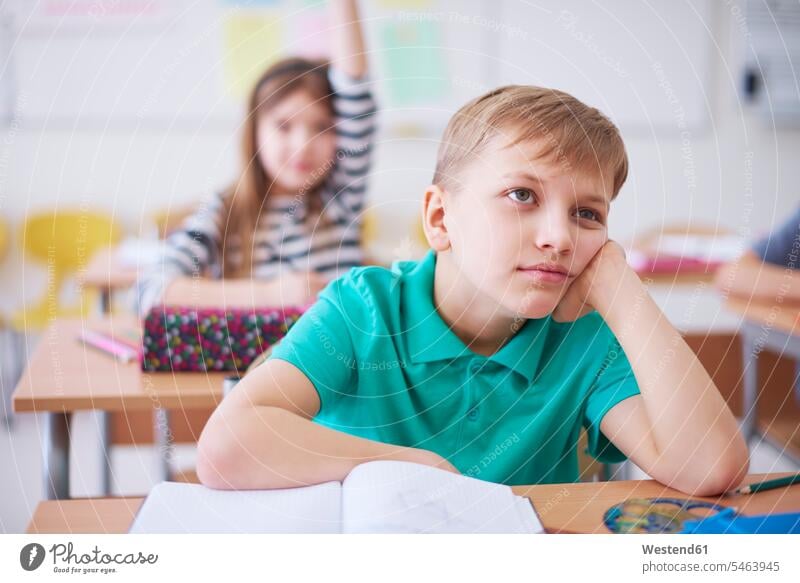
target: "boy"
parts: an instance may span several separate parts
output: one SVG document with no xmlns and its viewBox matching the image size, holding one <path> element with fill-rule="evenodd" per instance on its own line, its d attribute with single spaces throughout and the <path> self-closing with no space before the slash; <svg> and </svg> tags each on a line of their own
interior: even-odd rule
<svg viewBox="0 0 800 583">
<path fill-rule="evenodd" d="M 747 472 L 748 452 L 733 416 L 703 367 L 676 331 L 663 316 L 625 260 L 623 251 L 607 234 L 608 207 L 627 177 L 627 157 L 617 128 L 603 115 L 561 91 L 512 85 L 493 91 L 465 105 L 450 121 L 440 147 L 434 179 L 423 200 L 424 229 L 432 250 L 420 262 L 398 262 L 392 270 L 376 267 L 358 268 L 330 284 L 262 365 L 244 378 L 211 417 L 198 443 L 198 475 L 205 485 L 216 488 L 282 488 L 343 479 L 358 463 L 380 459 L 413 461 L 508 485 L 578 481 L 577 442 L 582 425 L 587 429 L 591 456 L 616 463 L 628 457 L 661 482 L 695 495 L 715 495 L 737 485 Z"/>
</svg>

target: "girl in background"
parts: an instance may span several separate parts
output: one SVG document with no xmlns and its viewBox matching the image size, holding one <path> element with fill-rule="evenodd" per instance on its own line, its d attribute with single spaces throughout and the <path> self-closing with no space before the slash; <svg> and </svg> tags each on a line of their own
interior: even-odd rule
<svg viewBox="0 0 800 583">
<path fill-rule="evenodd" d="M 198 276 L 225 278 L 225 296 L 245 296 L 262 305 L 306 304 L 329 282 L 361 262 L 360 229 L 375 126 L 376 107 L 366 82 L 367 64 L 356 0 L 333 0 L 330 5 L 334 45 L 330 64 L 298 58 L 283 59 L 266 70 L 251 92 L 243 133 L 243 165 L 239 177 L 226 191 L 213 195 L 167 239 L 163 255 L 156 265 L 142 274 L 136 289 L 137 311 L 143 316 L 161 299 L 168 285 L 189 285 Z"/>
</svg>

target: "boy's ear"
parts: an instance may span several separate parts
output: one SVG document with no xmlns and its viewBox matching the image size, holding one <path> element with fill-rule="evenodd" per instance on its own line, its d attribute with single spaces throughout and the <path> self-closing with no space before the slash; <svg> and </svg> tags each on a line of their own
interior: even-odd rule
<svg viewBox="0 0 800 583">
<path fill-rule="evenodd" d="M 422 219 L 424 232 L 427 240 L 432 249 L 438 252 L 450 249 L 450 240 L 448 231 L 445 222 L 445 200 L 446 192 L 436 184 L 432 184 L 426 189 L 423 201 Z"/>
</svg>

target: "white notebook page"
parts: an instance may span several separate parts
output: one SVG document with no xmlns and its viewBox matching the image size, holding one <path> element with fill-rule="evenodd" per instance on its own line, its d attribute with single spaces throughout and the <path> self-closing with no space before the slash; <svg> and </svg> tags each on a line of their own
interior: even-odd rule
<svg viewBox="0 0 800 583">
<path fill-rule="evenodd" d="M 348 533 L 539 533 L 544 531 L 541 524 L 527 499 L 514 495 L 510 487 L 478 480 L 422 465 L 403 462 L 381 461 L 358 465 L 344 481 L 342 489 L 342 531 Z"/>
<path fill-rule="evenodd" d="M 341 486 L 340 482 L 329 482 L 307 487 L 273 490 L 249 490 L 235 491 L 215 490 L 196 484 L 163 482 L 153 488 L 143 504 L 129 532 L 162 534 L 177 533 L 340 533 Z"/>
</svg>

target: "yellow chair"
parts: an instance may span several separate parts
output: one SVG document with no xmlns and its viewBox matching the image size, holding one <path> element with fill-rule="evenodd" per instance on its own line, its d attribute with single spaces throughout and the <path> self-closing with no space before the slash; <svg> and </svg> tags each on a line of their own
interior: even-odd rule
<svg viewBox="0 0 800 583">
<path fill-rule="evenodd" d="M 414 229 L 414 235 L 416 243 L 422 246 L 423 249 L 429 249 L 429 244 L 424 230 L 423 223 L 421 217 L 415 222 Z"/>
<path fill-rule="evenodd" d="M 93 254 L 120 241 L 121 230 L 109 215 L 95 211 L 69 210 L 44 212 L 33 215 L 24 222 L 20 235 L 20 243 L 25 259 L 41 264 L 46 270 L 47 276 L 44 294 L 40 300 L 27 306 L 13 316 L 13 327 L 21 331 L 42 329 L 57 317 L 80 317 L 88 315 L 93 306 L 98 305 L 97 291 L 81 290 L 81 297 L 76 305 L 66 306 L 62 304 L 60 298 L 64 283 L 86 268 Z"/>
<path fill-rule="evenodd" d="M 7 222 L 4 218 L 0 217 L 0 264 L 4 260 L 8 253 L 9 247 L 9 227 Z M 0 311 L 0 328 L 4 328 L 6 323 L 6 315 Z"/>
<path fill-rule="evenodd" d="M 9 228 L 8 224 L 4 218 L 0 218 L 0 262 L 7 256 L 9 245 Z"/>
<path fill-rule="evenodd" d="M 191 204 L 184 204 L 165 207 L 154 212 L 149 216 L 152 222 L 156 227 L 160 239 L 165 239 L 173 232 L 182 226 L 186 219 L 198 210 L 198 206 L 195 202 Z"/>
<path fill-rule="evenodd" d="M 367 249 L 377 241 L 379 232 L 379 225 L 377 213 L 371 209 L 367 209 L 363 212 L 362 219 L 361 243 L 363 248 Z"/>
</svg>

